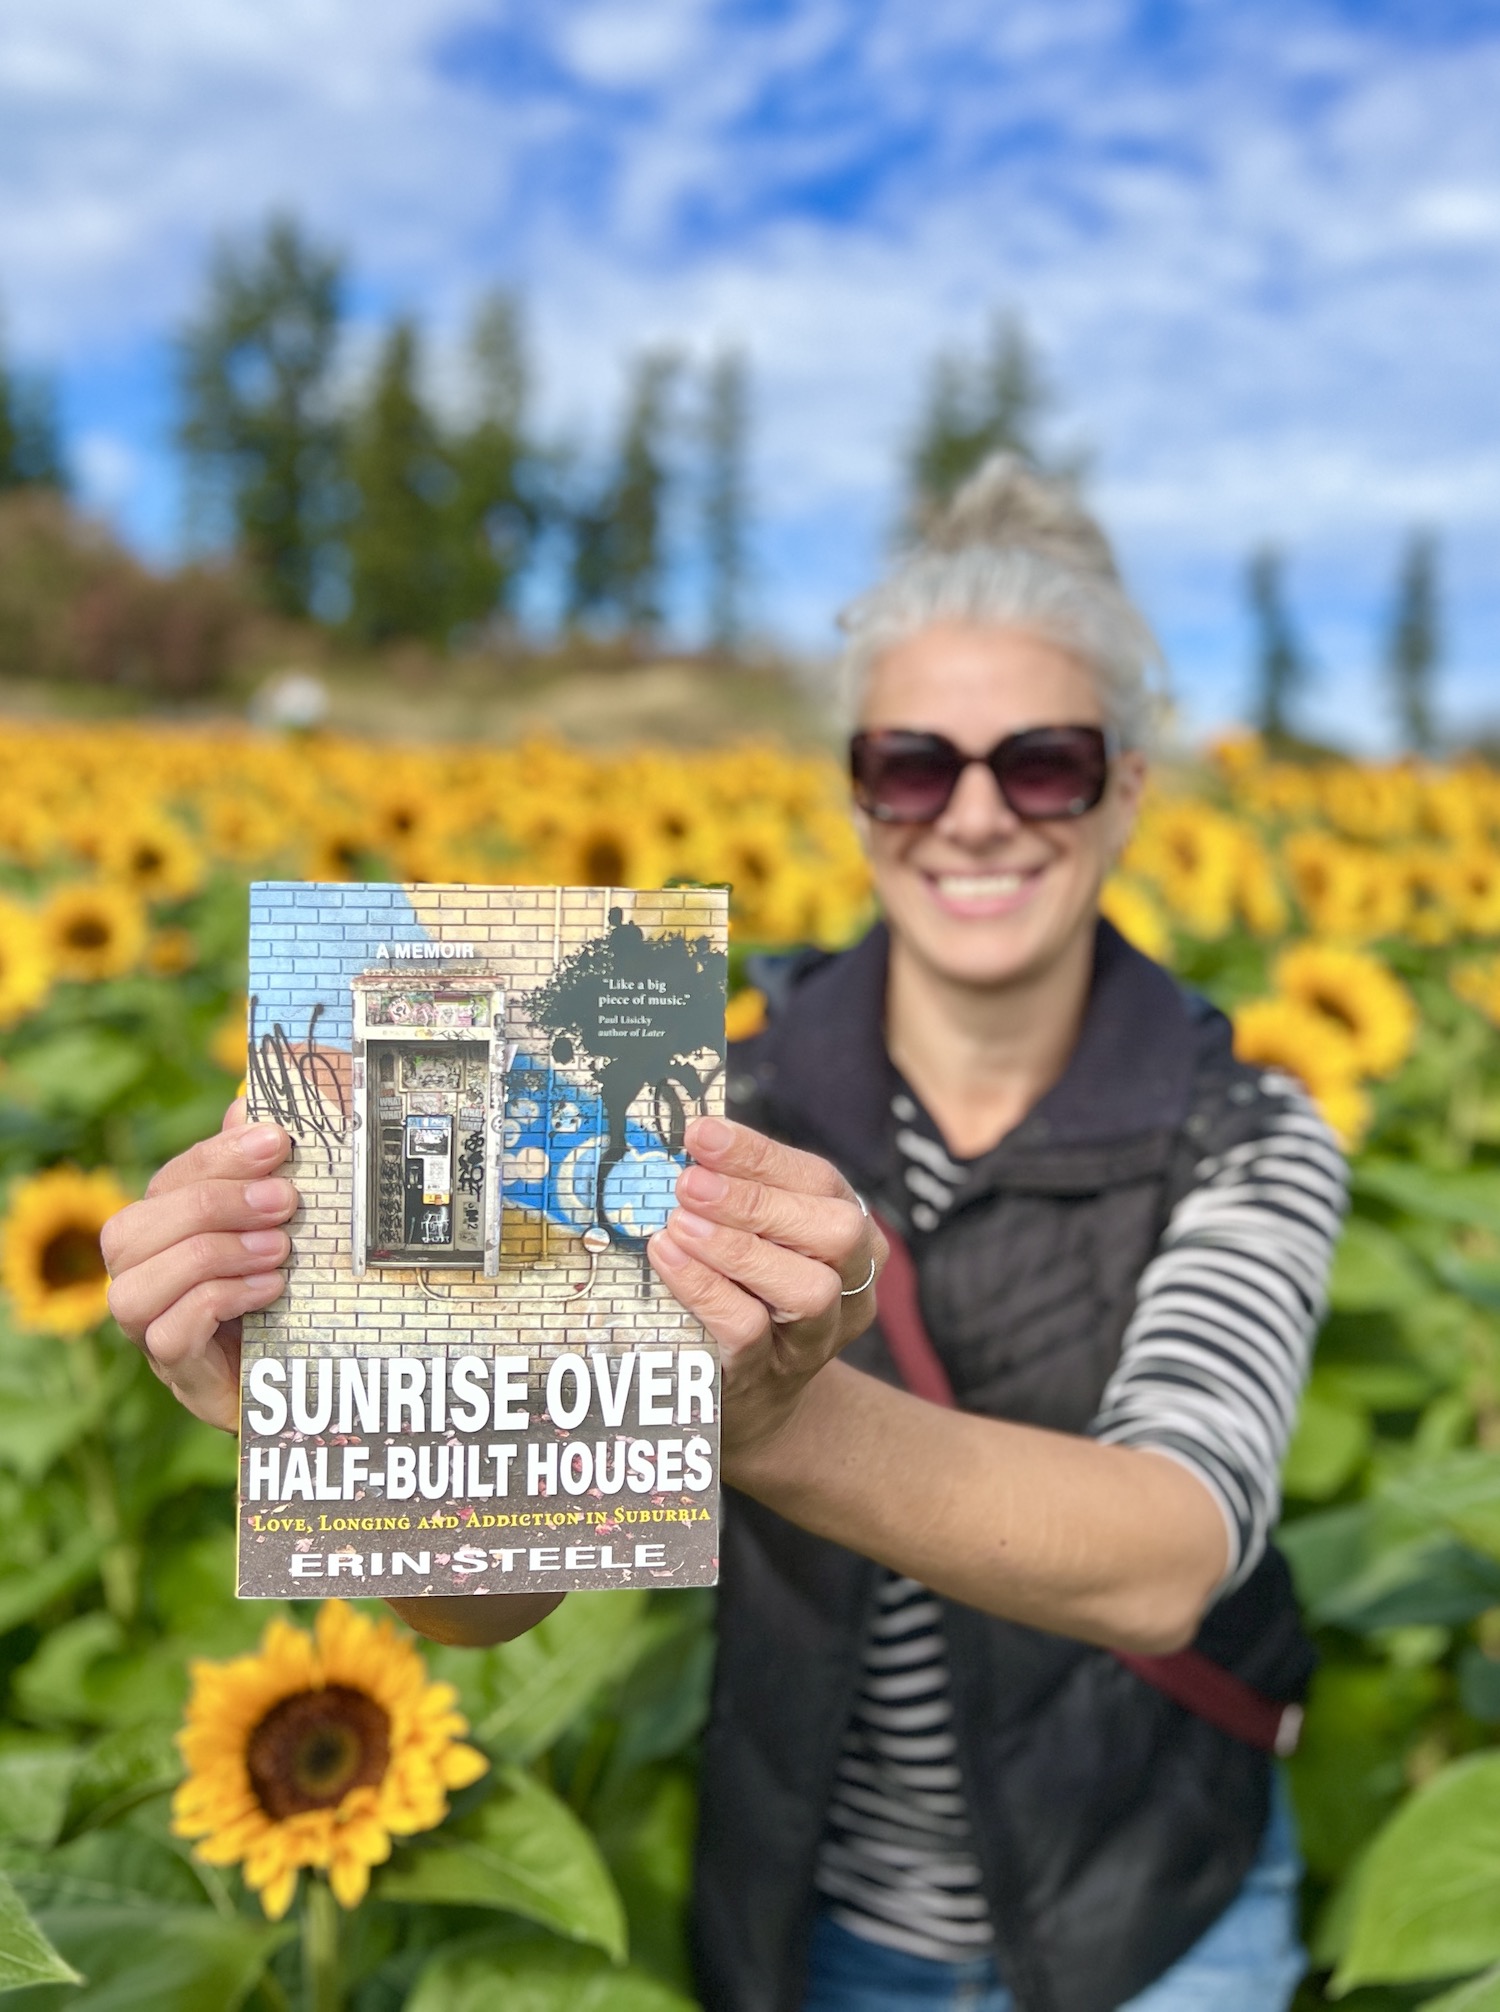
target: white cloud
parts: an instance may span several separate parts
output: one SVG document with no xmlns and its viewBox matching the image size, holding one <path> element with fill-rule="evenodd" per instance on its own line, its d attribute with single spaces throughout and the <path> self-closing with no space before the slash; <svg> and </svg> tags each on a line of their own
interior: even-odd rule
<svg viewBox="0 0 1500 2012">
<path fill-rule="evenodd" d="M 557 0 L 544 12 L 511 0 L 265 0 L 252 9 L 228 0 L 10 0 L 0 59 L 0 279 L 20 341 L 87 375 L 134 353 L 187 312 L 211 235 L 290 206 L 352 252 L 363 314 L 414 306 L 436 323 L 441 376 L 468 299 L 498 277 L 522 282 L 530 301 L 548 413 L 607 418 L 624 354 L 650 339 L 745 340 L 757 371 L 758 468 L 774 615 L 801 637 L 826 635 L 824 612 L 873 562 L 894 510 L 892 472 L 929 354 L 943 342 L 976 339 L 994 305 L 1023 308 L 1066 395 L 1068 425 L 1097 448 L 1097 490 L 1162 621 L 1229 663 L 1237 617 L 1222 601 L 1248 543 L 1275 537 L 1304 552 L 1308 595 L 1332 611 L 1364 592 L 1402 527 L 1420 515 L 1471 554 L 1500 533 L 1500 486 L 1488 463 L 1500 410 L 1491 339 L 1500 303 L 1500 34 L 1400 39 L 1305 0 L 1274 0 L 1256 13 L 1189 9 L 1171 47 L 1137 41 L 1125 1 L 811 0 L 785 12 L 697 0 Z M 1454 567 L 1456 649 L 1476 660 L 1500 647 L 1495 600 L 1468 559 Z M 1219 581 L 1219 627 L 1195 579 Z"/>
</svg>

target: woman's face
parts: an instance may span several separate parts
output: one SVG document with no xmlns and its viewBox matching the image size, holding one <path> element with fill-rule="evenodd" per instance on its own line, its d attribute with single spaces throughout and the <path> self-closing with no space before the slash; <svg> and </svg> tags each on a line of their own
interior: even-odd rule
<svg viewBox="0 0 1500 2012">
<path fill-rule="evenodd" d="M 1009 810 L 988 767 L 966 767 L 943 814 L 929 825 L 895 825 L 859 819 L 887 922 L 907 952 L 948 980 L 990 989 L 1042 974 L 1092 929 L 1100 887 L 1133 824 L 1146 769 L 1142 756 L 1130 751 L 1115 758 L 1104 798 L 1094 810 L 1078 818 L 1026 823 Z M 886 651 L 873 665 L 859 723 L 866 729 L 903 728 L 941 733 L 966 753 L 983 757 L 1002 737 L 1031 727 L 1104 723 L 1093 679 L 1082 663 L 1063 649 L 1025 631 L 936 624 Z"/>
</svg>

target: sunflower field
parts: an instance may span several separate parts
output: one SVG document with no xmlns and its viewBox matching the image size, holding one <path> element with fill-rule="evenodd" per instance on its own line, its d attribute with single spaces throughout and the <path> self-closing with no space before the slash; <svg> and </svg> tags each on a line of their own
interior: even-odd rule
<svg viewBox="0 0 1500 2012">
<path fill-rule="evenodd" d="M 713 1603 L 695 1593 L 574 1595 L 531 1635 L 487 1653 L 419 1646 L 376 1605 L 237 1603 L 233 1598 L 233 1443 L 182 1414 L 108 1320 L 98 1227 L 165 1160 L 216 1126 L 243 1070 L 245 885 L 253 876 L 656 885 L 672 880 L 730 882 L 736 950 L 851 940 L 870 918 L 870 892 L 834 762 L 769 746 L 589 757 L 559 744 L 402 750 L 324 738 L 9 724 L 0 730 L 0 1285 L 0 1993 L 14 2006 L 101 2012 L 577 2012 L 692 2012 L 684 1933 L 698 1732 L 706 1709 Z M 1117 926 L 1231 1011 L 1246 1059 L 1302 1078 L 1354 1155 L 1353 1204 L 1310 1388 L 1287 1464 L 1284 1542 L 1323 1655 L 1292 1776 L 1308 1866 L 1307 1930 L 1316 1966 L 1299 2003 L 1500 2012 L 1500 778 L 1490 767 L 1277 760 L 1245 736 L 1159 782 L 1106 902 Z M 761 1003 L 742 983 L 730 1015 L 746 1032 Z"/>
</svg>

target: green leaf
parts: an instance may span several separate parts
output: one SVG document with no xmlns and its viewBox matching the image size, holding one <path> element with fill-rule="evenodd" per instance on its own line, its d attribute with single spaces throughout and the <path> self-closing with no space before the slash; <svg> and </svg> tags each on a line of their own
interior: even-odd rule
<svg viewBox="0 0 1500 2012">
<path fill-rule="evenodd" d="M 697 2012 L 692 2000 L 638 1971 L 614 1967 L 592 1952 L 531 1943 L 500 1943 L 491 1948 L 463 1948 L 441 1952 L 424 1966 L 404 2012 L 494 2012 L 502 2005 L 505 2012 Z"/>
<path fill-rule="evenodd" d="M 572 1594 L 533 1630 L 477 1659 L 470 1650 L 430 1657 L 437 1674 L 459 1685 L 477 1740 L 507 1758 L 525 1763 L 542 1751 L 575 1719 L 607 1681 L 627 1674 L 646 1639 L 643 1623 L 648 1597 L 643 1590 Z"/>
<path fill-rule="evenodd" d="M 497 1792 L 469 1817 L 438 1832 L 428 1844 L 406 1850 L 397 1864 L 377 1879 L 376 1892 L 383 1900 L 491 1907 L 515 1913 L 578 1941 L 593 1943 L 620 1960 L 626 1952 L 624 1909 L 593 1838 L 563 1802 L 519 1767 L 504 1771 Z"/>
<path fill-rule="evenodd" d="M 1493 1558 L 1500 1559 L 1500 1454 L 1482 1449 L 1468 1449 L 1406 1471 L 1388 1481 L 1382 1493 L 1405 1510 L 1447 1527 L 1467 1544 Z"/>
<path fill-rule="evenodd" d="M 1337 1493 L 1355 1473 L 1364 1460 L 1371 1441 L 1371 1424 L 1366 1412 L 1334 1400 L 1313 1386 L 1303 1396 L 1296 1427 L 1284 1464 L 1282 1476 L 1285 1493 L 1304 1500 L 1323 1501 Z"/>
<path fill-rule="evenodd" d="M 24 1571 L 0 1575 L 0 1635 L 30 1618 L 92 1575 L 106 1546 L 91 1530 L 80 1530 L 45 1563 Z"/>
<path fill-rule="evenodd" d="M 1348 1947 L 1334 1983 L 1339 1993 L 1361 1983 L 1413 1981 L 1465 1973 L 1500 1959 L 1500 1752 L 1462 1759 L 1442 1770 L 1400 1808 L 1375 1839 L 1362 1872 Z"/>
<path fill-rule="evenodd" d="M 81 1758 L 77 1749 L 50 1737 L 9 1734 L 0 1748 L 0 1837 L 42 1847 L 52 1845 L 61 1830 L 70 1788 Z"/>
<path fill-rule="evenodd" d="M 1398 1310 L 1415 1305 L 1432 1290 L 1430 1278 L 1398 1235 L 1392 1231 L 1356 1216 L 1347 1220 L 1335 1254 L 1329 1289 L 1329 1305 L 1336 1311 Z"/>
<path fill-rule="evenodd" d="M 1295 1518 L 1278 1529 L 1276 1541 L 1291 1569 L 1299 1599 L 1310 1608 L 1362 1571 L 1370 1557 L 1372 1513 L 1368 1503 L 1362 1502 Z"/>
<path fill-rule="evenodd" d="M 148 1823 L 136 1820 L 115 1829 L 95 1829 L 41 1856 L 30 1869 L 14 1874 L 20 1892 L 39 1917 L 82 1906 L 130 1906 L 201 1907 L 210 1899 L 210 1885 L 219 1876 L 193 1859 L 187 1846 L 167 1836 L 153 1835 Z"/>
<path fill-rule="evenodd" d="M 123 1727 L 104 1736 L 84 1754 L 71 1783 L 62 1832 L 69 1839 L 88 1830 L 111 1824 L 143 1803 L 173 1787 L 181 1777 L 182 1765 L 170 1727 L 161 1723 Z"/>
<path fill-rule="evenodd" d="M 1324 1400 L 1348 1408 L 1379 1412 L 1419 1410 L 1433 1395 L 1437 1386 L 1433 1375 L 1416 1361 L 1380 1361 L 1324 1363 L 1315 1373 L 1312 1385 Z"/>
<path fill-rule="evenodd" d="M 63 1453 L 70 1449 L 97 1421 L 100 1406 L 95 1402 L 62 1401 L 39 1395 L 25 1395 L 7 1390 L 0 1404 L 0 1461 L 30 1483 L 41 1479 Z"/>
<path fill-rule="evenodd" d="M 1500 1967 L 1496 1967 L 1435 1999 L 1423 2001 L 1417 2012 L 1500 2012 Z"/>
<path fill-rule="evenodd" d="M 1437 1259 L 1436 1268 L 1444 1283 L 1471 1302 L 1489 1311 L 1500 1310 L 1500 1261 L 1472 1259 L 1453 1253 L 1444 1253 Z"/>
<path fill-rule="evenodd" d="M 1500 1724 L 1500 1662 L 1471 1645 L 1459 1658 L 1458 1673 L 1460 1700 L 1464 1709 L 1471 1717 L 1484 1724 Z"/>
<path fill-rule="evenodd" d="M 23 1099 L 30 1097 L 51 1110 L 88 1116 L 103 1112 L 140 1079 L 150 1065 L 151 1057 L 137 1042 L 101 1027 L 61 1032 L 19 1054 L 11 1065 L 10 1082 Z"/>
<path fill-rule="evenodd" d="M 1437 1669 L 1329 1662 L 1315 1672 L 1301 1744 L 1289 1765 L 1302 1848 L 1308 1866 L 1320 1880 L 1330 1881 L 1343 1876 L 1405 1791 L 1401 1757 L 1421 1722 L 1445 1693 L 1445 1680 Z"/>
<path fill-rule="evenodd" d="M 1481 1227 L 1500 1232 L 1500 1171 L 1485 1169 L 1441 1170 L 1424 1167 L 1413 1162 L 1362 1158 L 1352 1168 L 1352 1185 L 1355 1195 L 1369 1194 L 1412 1216 L 1426 1216 L 1443 1223 Z"/>
<path fill-rule="evenodd" d="M 636 1772 L 619 1780 L 595 1819 L 596 1835 L 626 1907 L 632 1960 L 668 1982 L 690 1990 L 692 1979 L 688 1934 L 688 1911 L 696 1818 L 696 1797 L 690 1772 L 678 1764 Z"/>
<path fill-rule="evenodd" d="M 79 1982 L 79 1974 L 58 1953 L 27 1911 L 8 1878 L 0 1872 L 0 1992 L 9 1994 L 27 1986 Z"/>
<path fill-rule="evenodd" d="M 1443 1536 L 1415 1541 L 1381 1553 L 1351 1579 L 1328 1592 L 1312 1607 L 1312 1619 L 1323 1625 L 1333 1624 L 1361 1633 L 1423 1625 L 1454 1626 L 1469 1620 L 1500 1602 L 1500 1564 Z"/>
<path fill-rule="evenodd" d="M 237 2012 L 260 1978 L 272 1954 L 295 1932 L 290 1926 L 261 1924 L 242 1916 L 220 1914 L 209 1908 L 88 1905 L 47 1910 L 41 1918 L 48 1934 L 86 1980 L 84 1988 L 63 2000 L 68 2012 Z M 5 2012 L 37 2012 L 57 2002 L 51 1993 L 15 1999 Z"/>
</svg>

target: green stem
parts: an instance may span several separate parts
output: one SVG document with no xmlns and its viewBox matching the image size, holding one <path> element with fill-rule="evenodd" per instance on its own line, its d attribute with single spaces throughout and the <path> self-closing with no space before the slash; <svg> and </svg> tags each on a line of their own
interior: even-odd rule
<svg viewBox="0 0 1500 2012">
<path fill-rule="evenodd" d="M 76 1449 L 91 1525 L 108 1546 L 100 1562 L 100 1574 L 108 1612 L 123 1625 L 128 1625 L 135 1617 L 139 1588 L 139 1560 L 137 1548 L 126 1538 L 116 1476 L 107 1445 L 99 1433 L 91 1431 Z M 70 1346 L 69 1358 L 74 1370 L 74 1387 L 86 1401 L 98 1398 L 103 1376 L 92 1336 L 83 1336 Z"/>
<path fill-rule="evenodd" d="M 305 1887 L 301 1922 L 305 2012 L 341 2012 L 342 1996 L 339 1963 L 339 1945 L 338 1904 L 326 1880 L 313 1874 Z"/>
</svg>

